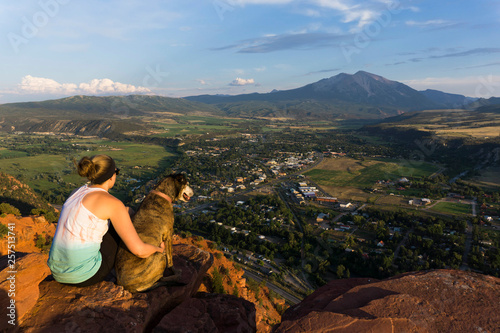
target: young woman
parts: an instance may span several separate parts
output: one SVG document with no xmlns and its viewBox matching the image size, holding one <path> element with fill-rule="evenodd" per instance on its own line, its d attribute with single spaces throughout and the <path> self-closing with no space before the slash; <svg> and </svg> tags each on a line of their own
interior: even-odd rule
<svg viewBox="0 0 500 333">
<path fill-rule="evenodd" d="M 88 179 L 90 183 L 79 188 L 71 194 L 64 204 L 62 209 L 49 255 L 48 265 L 55 280 L 62 283 L 80 286 L 88 286 L 104 280 L 113 267 L 120 238 L 131 252 L 140 258 L 146 258 L 155 253 L 164 251 L 164 243 L 155 245 L 144 243 L 139 237 L 132 223 L 128 210 L 123 203 L 108 192 L 114 185 L 119 171 L 113 159 L 106 155 L 97 155 L 92 157 L 83 157 L 78 163 L 77 168 L 79 175 Z"/>
</svg>

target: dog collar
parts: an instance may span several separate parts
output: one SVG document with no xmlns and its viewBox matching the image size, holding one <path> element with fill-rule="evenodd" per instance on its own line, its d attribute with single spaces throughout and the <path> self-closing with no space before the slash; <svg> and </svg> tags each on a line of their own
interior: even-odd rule
<svg viewBox="0 0 500 333">
<path fill-rule="evenodd" d="M 168 203 L 172 203 L 172 201 L 171 197 L 161 192 L 154 190 L 153 189 L 150 193 L 156 194 L 160 196 L 161 197 L 162 197 L 168 201 L 170 202 Z"/>
</svg>

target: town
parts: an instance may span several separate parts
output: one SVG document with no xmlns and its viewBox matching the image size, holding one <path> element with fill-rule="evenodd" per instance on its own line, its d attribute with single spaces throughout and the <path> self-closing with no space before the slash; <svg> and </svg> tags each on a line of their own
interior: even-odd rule
<svg viewBox="0 0 500 333">
<path fill-rule="evenodd" d="M 16 157 L 25 154 L 41 158 L 47 153 L 62 157 L 62 165 L 70 165 L 69 155 L 104 152 L 122 159 L 122 173 L 115 190 L 125 203 L 137 207 L 155 182 L 155 177 L 175 172 L 185 172 L 195 193 L 191 202 L 176 206 L 175 232 L 182 236 L 200 236 L 215 242 L 224 253 L 255 279 L 264 279 L 287 299 L 301 299 L 312 290 L 332 279 L 348 277 L 367 277 L 384 278 L 404 272 L 446 267 L 476 271 L 492 275 L 499 275 L 500 257 L 498 250 L 500 220 L 498 191 L 487 191 L 469 182 L 452 178 L 444 173 L 446 156 L 413 165 L 402 157 L 409 147 L 380 145 L 349 133 L 335 134 L 297 130 L 265 133 L 237 133 L 189 137 L 183 138 L 176 150 L 165 151 L 163 147 L 113 141 L 96 142 L 83 137 L 20 134 L 3 137 L 2 145 Z M 37 189 L 40 185 L 41 194 L 54 204 L 61 203 L 77 181 L 73 173 L 52 168 L 46 171 L 39 167 L 35 170 L 27 169 L 16 176 Z M 7 159 L 2 160 L 9 167 L 18 168 Z M 155 168 L 155 163 L 164 163 L 164 169 Z M 24 141 L 22 147 L 15 144 L 16 140 Z M 125 160 L 132 153 L 138 158 Z"/>
</svg>

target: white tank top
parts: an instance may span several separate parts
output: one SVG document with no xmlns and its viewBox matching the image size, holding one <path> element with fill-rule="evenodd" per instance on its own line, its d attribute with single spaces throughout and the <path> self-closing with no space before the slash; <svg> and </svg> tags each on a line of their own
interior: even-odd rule
<svg viewBox="0 0 500 333">
<path fill-rule="evenodd" d="M 103 236 L 107 232 L 109 224 L 108 220 L 104 220 L 97 217 L 84 206 L 82 202 L 84 197 L 89 193 L 97 191 L 105 191 L 104 189 L 94 188 L 84 185 L 77 190 L 67 199 L 62 208 L 56 231 L 49 255 L 48 264 L 55 279 L 60 282 L 65 283 L 77 283 L 85 281 L 94 275 L 98 270 L 101 264 L 101 254 L 99 251 Z"/>
</svg>

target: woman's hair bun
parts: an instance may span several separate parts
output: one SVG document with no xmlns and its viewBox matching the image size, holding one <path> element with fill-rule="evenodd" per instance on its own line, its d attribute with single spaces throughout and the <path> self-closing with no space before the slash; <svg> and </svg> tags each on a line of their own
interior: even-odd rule
<svg viewBox="0 0 500 333">
<path fill-rule="evenodd" d="M 78 162 L 77 169 L 79 175 L 83 177 L 85 177 L 92 181 L 94 179 L 95 179 L 97 173 L 96 166 L 92 160 L 92 159 L 86 156 L 85 156 Z"/>
</svg>

